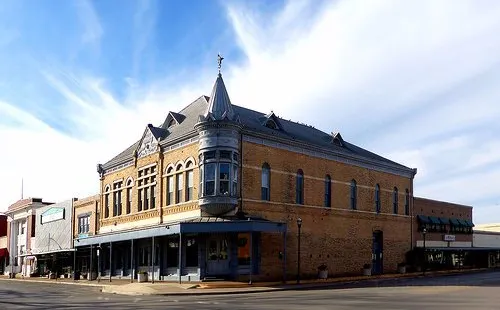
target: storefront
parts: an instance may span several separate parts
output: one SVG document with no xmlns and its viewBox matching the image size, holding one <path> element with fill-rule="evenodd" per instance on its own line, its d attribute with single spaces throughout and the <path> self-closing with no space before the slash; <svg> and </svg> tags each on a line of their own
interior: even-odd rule
<svg viewBox="0 0 500 310">
<path fill-rule="evenodd" d="M 101 278 L 125 278 L 136 279 L 138 274 L 147 274 L 148 279 L 152 280 L 177 281 L 199 281 L 213 278 L 220 279 L 239 279 L 243 276 L 251 281 L 251 277 L 259 273 L 261 241 L 266 234 L 273 233 L 282 233 L 284 238 L 286 231 L 286 224 L 258 219 L 252 219 L 242 220 L 204 217 L 179 223 L 172 223 L 146 229 L 109 234 L 103 234 L 93 237 L 75 239 L 74 245 L 77 250 L 77 266 L 84 273 L 90 274 L 92 270 Z M 285 238 L 279 249 L 283 254 L 286 248 Z"/>
</svg>

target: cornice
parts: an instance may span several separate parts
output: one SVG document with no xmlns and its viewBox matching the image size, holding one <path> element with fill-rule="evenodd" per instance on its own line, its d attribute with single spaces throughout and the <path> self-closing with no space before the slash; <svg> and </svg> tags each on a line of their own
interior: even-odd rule
<svg viewBox="0 0 500 310">
<path fill-rule="evenodd" d="M 295 152 L 303 153 L 307 155 L 333 160 L 344 163 L 361 167 L 411 178 L 413 178 L 416 173 L 416 169 L 407 168 L 407 169 L 398 167 L 375 160 L 352 154 L 348 154 L 324 148 L 298 141 L 294 141 L 249 130 L 244 130 L 243 140 L 249 142 L 283 149 Z"/>
</svg>

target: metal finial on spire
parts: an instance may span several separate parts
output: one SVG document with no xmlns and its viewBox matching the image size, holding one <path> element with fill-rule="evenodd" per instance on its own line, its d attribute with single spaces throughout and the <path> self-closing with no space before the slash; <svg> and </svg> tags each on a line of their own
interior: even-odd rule
<svg viewBox="0 0 500 310">
<path fill-rule="evenodd" d="M 222 60 L 224 59 L 220 54 L 219 52 L 218 55 L 218 71 L 220 75 L 221 70 Z"/>
</svg>

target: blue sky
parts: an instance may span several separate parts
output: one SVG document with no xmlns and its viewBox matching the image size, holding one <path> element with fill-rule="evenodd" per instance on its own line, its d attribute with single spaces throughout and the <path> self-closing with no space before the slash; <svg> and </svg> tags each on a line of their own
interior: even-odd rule
<svg viewBox="0 0 500 310">
<path fill-rule="evenodd" d="M 224 55 L 224 78 L 233 103 L 265 112 L 272 110 L 280 116 L 312 125 L 327 132 L 340 131 L 346 140 L 418 170 L 415 182 L 415 195 L 473 205 L 475 223 L 500 222 L 500 192 L 497 185 L 500 175 L 499 101 L 500 95 L 500 3 L 496 1 L 361 1 L 356 0 L 318 1 L 75 1 L 5 1 L 0 8 L 0 142 L 2 146 L 0 211 L 19 198 L 21 178 L 25 180 L 25 195 L 56 201 L 93 194 L 99 190 L 95 167 L 140 138 L 146 123 L 160 124 L 169 111 L 177 111 L 201 95 L 209 94 L 216 75 L 216 56 L 219 51 Z"/>
</svg>

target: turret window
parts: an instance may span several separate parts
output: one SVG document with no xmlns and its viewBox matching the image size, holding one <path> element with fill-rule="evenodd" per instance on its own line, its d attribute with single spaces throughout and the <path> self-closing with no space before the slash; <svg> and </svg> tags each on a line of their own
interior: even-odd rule
<svg viewBox="0 0 500 310">
<path fill-rule="evenodd" d="M 206 164 L 205 167 L 205 190 L 204 192 L 206 196 L 210 196 L 215 194 L 215 182 L 216 164 L 212 163 L 210 164 Z"/>
<path fill-rule="evenodd" d="M 201 185 L 200 197 L 217 195 L 218 196 L 229 196 L 236 197 L 238 192 L 237 190 L 238 184 L 238 167 L 237 163 L 238 155 L 237 153 L 229 150 L 222 150 L 218 151 L 208 151 L 200 155 L 200 187 Z"/>
<path fill-rule="evenodd" d="M 229 187 L 230 177 L 229 179 L 230 168 L 230 164 L 226 163 L 220 163 L 219 166 L 219 179 L 220 183 L 219 190 L 219 195 L 228 196 L 230 191 Z"/>
</svg>

